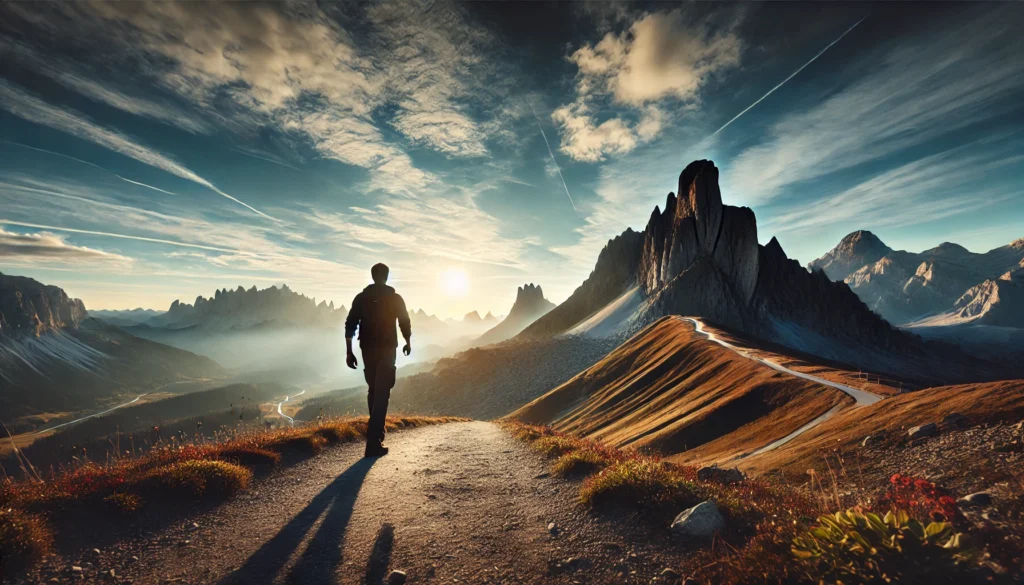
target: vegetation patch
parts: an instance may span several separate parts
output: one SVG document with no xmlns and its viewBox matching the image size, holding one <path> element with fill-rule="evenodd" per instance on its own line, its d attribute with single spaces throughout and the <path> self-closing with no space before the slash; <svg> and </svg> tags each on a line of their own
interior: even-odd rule
<svg viewBox="0 0 1024 585">
<path fill-rule="evenodd" d="M 53 536 L 42 518 L 13 508 L 0 509 L 0 579 L 15 574 L 40 561 L 50 552 L 53 544 Z"/>
<path fill-rule="evenodd" d="M 186 460 L 150 470 L 141 476 L 126 483 L 124 489 L 131 494 L 146 498 L 154 504 L 184 504 L 201 501 L 218 501 L 227 499 L 249 486 L 253 473 L 245 467 L 224 461 L 202 460 Z"/>
<path fill-rule="evenodd" d="M 1008 551 L 1009 536 L 989 526 L 972 526 L 965 518 L 953 494 L 931 482 L 900 474 L 894 475 L 887 486 L 855 508 L 835 511 L 839 501 L 790 485 L 754 478 L 733 484 L 699 481 L 695 469 L 670 464 L 655 457 L 598 445 L 542 427 L 506 423 L 508 431 L 554 459 L 555 473 L 586 476 L 580 487 L 580 502 L 598 514 L 624 508 L 639 511 L 655 530 L 664 530 L 676 514 L 703 501 L 713 500 L 725 519 L 726 529 L 707 547 L 688 550 L 679 569 L 683 576 L 701 584 L 749 584 L 820 585 L 904 583 L 1012 583 L 1020 561 L 1020 551 Z"/>
</svg>

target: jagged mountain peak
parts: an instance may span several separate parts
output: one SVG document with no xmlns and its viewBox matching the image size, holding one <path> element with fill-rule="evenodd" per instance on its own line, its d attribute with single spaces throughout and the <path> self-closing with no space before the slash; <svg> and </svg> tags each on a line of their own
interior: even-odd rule
<svg viewBox="0 0 1024 585">
<path fill-rule="evenodd" d="M 247 290 L 242 286 L 232 289 L 217 289 L 212 297 L 197 296 L 193 304 L 184 303 L 179 300 L 172 302 L 168 312 L 148 320 L 145 324 L 156 327 L 179 328 L 195 326 L 214 329 L 242 329 L 269 324 L 282 327 L 293 326 L 332 326 L 343 320 L 347 313 L 346 307 L 335 308 L 333 302 L 320 301 L 295 292 L 283 285 L 260 290 L 253 286 Z"/>
<path fill-rule="evenodd" d="M 465 315 L 463 318 L 463 322 L 472 323 L 482 321 L 482 318 L 476 310 L 473 310 Z"/>
<path fill-rule="evenodd" d="M 810 271 L 818 270 L 822 271 L 833 280 L 843 280 L 865 265 L 873 264 L 893 251 L 873 233 L 867 230 L 857 230 L 843 237 L 834 248 L 821 257 L 809 263 L 807 267 Z"/>
</svg>

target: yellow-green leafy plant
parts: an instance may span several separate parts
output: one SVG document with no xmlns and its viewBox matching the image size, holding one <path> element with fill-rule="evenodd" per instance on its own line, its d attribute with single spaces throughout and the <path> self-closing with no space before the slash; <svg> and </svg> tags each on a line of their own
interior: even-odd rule
<svg viewBox="0 0 1024 585">
<path fill-rule="evenodd" d="M 924 583 L 927 578 L 932 582 L 947 583 L 952 577 L 960 584 L 974 581 L 970 566 L 964 562 L 968 557 L 963 535 L 955 532 L 948 522 L 932 522 L 925 524 L 913 518 L 903 510 L 890 511 L 883 516 L 870 512 L 847 510 L 819 517 L 817 526 L 793 538 L 791 553 L 813 582 L 828 584 L 871 583 Z"/>
</svg>

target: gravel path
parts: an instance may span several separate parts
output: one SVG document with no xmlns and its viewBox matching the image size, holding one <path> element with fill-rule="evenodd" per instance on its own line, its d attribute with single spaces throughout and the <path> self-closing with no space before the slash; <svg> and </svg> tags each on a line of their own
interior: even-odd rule
<svg viewBox="0 0 1024 585">
<path fill-rule="evenodd" d="M 128 539 L 96 553 L 88 551 L 71 558 L 53 558 L 30 582 L 160 583 L 277 584 L 381 584 L 392 569 L 406 572 L 410 583 L 647 583 L 686 550 L 634 523 L 594 518 L 577 503 L 578 483 L 547 476 L 547 463 L 493 423 L 471 422 L 426 427 L 388 435 L 392 454 L 376 460 L 361 458 L 361 445 L 346 445 L 262 479 L 235 500 L 159 533 Z M 82 577 L 68 574 L 70 565 L 83 567 Z"/>
</svg>

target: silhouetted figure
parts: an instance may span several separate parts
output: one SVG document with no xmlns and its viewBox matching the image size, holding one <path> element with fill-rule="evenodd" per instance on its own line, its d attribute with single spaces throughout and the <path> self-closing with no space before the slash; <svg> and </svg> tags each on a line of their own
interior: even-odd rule
<svg viewBox="0 0 1024 585">
<path fill-rule="evenodd" d="M 347 355 L 346 360 L 347 366 L 355 370 L 358 364 L 352 348 L 352 339 L 359 328 L 359 343 L 364 365 L 364 376 L 368 385 L 368 405 L 370 417 L 367 432 L 366 457 L 386 456 L 388 450 L 383 444 L 385 433 L 385 422 L 391 390 L 395 383 L 397 339 L 396 328 L 397 323 L 406 342 L 402 352 L 408 356 L 411 352 L 411 327 L 410 318 L 403 299 L 392 287 L 385 285 L 390 271 L 386 265 L 379 263 L 370 268 L 374 283 L 368 286 L 354 298 L 345 325 Z"/>
</svg>

